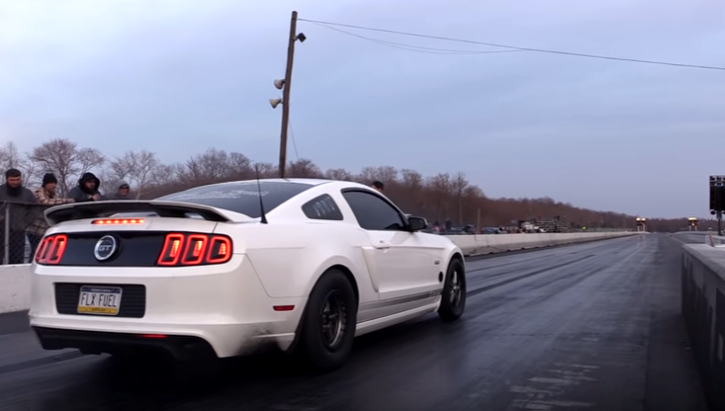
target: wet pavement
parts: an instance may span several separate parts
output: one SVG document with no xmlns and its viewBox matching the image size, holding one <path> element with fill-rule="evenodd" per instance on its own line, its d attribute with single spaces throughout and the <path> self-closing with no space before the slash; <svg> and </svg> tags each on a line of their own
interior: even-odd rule
<svg viewBox="0 0 725 411">
<path fill-rule="evenodd" d="M 697 411 L 705 409 L 699 382 L 688 347 L 679 306 L 680 243 L 666 235 L 651 234 L 468 261 L 469 298 L 466 312 L 460 322 L 443 324 L 435 314 L 358 338 L 350 361 L 341 371 L 320 375 L 309 373 L 280 354 L 221 361 L 205 369 L 173 370 L 162 364 L 120 364 L 105 356 L 81 356 L 73 351 L 42 351 L 29 330 L 25 313 L 0 315 L 0 410 L 135 410 L 266 410 L 285 411 L 340 410 L 344 411 L 505 410 L 608 410 Z"/>
</svg>

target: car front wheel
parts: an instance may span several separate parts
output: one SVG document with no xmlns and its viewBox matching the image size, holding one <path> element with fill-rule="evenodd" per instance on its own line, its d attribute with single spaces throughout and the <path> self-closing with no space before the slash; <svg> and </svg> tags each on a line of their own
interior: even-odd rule
<svg viewBox="0 0 725 411">
<path fill-rule="evenodd" d="M 465 271 L 463 263 L 460 259 L 454 258 L 450 262 L 445 279 L 442 294 L 441 304 L 438 310 L 438 314 L 443 321 L 448 322 L 456 320 L 460 318 L 465 310 L 467 289 Z"/>
</svg>

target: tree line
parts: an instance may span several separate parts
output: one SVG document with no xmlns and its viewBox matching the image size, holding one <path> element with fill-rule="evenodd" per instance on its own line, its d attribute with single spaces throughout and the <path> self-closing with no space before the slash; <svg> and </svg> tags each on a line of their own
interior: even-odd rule
<svg viewBox="0 0 725 411">
<path fill-rule="evenodd" d="M 81 147 L 70 139 L 57 138 L 45 142 L 26 153 L 21 153 L 12 141 L 0 147 L 0 165 L 3 169 L 16 168 L 23 172 L 23 184 L 30 189 L 38 186 L 44 173 L 52 172 L 57 176 L 59 194 L 64 195 L 75 186 L 80 175 L 90 171 L 97 175 L 102 182 L 101 191 L 108 194 L 115 192 L 119 181 L 123 180 L 129 183 L 136 199 L 150 199 L 197 186 L 221 182 L 256 178 L 257 169 L 261 178 L 274 178 L 278 176 L 278 167 L 272 163 L 252 161 L 242 153 L 211 148 L 182 162 L 167 164 L 161 162 L 156 154 L 145 150 L 129 151 L 120 156 L 110 157 L 93 148 Z M 308 159 L 300 159 L 287 164 L 286 177 L 315 178 L 355 181 L 368 185 L 376 179 L 385 183 L 385 194 L 407 212 L 426 217 L 431 222 L 437 220 L 442 224 L 449 218 L 455 227 L 469 224 L 485 226 L 511 226 L 522 220 L 530 221 L 558 219 L 575 227 L 608 228 L 634 228 L 635 216 L 615 212 L 591 210 L 556 201 L 550 198 L 488 198 L 482 189 L 468 181 L 463 173 L 442 173 L 432 176 L 424 176 L 415 170 L 395 168 L 391 166 L 365 167 L 357 174 L 341 168 L 323 170 Z M 686 228 L 686 218 L 678 219 L 648 219 L 649 231 L 678 231 Z"/>
</svg>

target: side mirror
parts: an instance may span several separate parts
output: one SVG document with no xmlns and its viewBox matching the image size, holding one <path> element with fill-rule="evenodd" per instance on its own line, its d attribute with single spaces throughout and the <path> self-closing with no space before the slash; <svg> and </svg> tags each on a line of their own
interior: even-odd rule
<svg viewBox="0 0 725 411">
<path fill-rule="evenodd" d="M 410 231 L 419 231 L 424 229 L 427 228 L 428 224 L 426 219 L 422 217 L 414 216 L 408 216 L 408 227 Z"/>
</svg>

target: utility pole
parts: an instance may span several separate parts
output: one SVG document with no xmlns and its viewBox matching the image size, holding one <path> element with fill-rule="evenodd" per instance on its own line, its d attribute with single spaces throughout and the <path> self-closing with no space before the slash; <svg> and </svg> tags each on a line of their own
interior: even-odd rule
<svg viewBox="0 0 725 411">
<path fill-rule="evenodd" d="M 287 137 L 289 126 L 289 109 L 291 82 L 294 61 L 295 43 L 298 39 L 301 43 L 306 40 L 306 36 L 302 33 L 297 34 L 297 29 L 296 29 L 298 13 L 293 11 L 291 17 L 286 66 L 284 79 L 274 81 L 275 88 L 283 90 L 283 95 L 281 99 L 270 99 L 270 103 L 274 109 L 280 104 L 282 104 L 282 115 L 280 137 L 279 166 L 279 172 L 280 178 L 285 178 L 287 146 Z"/>
</svg>

